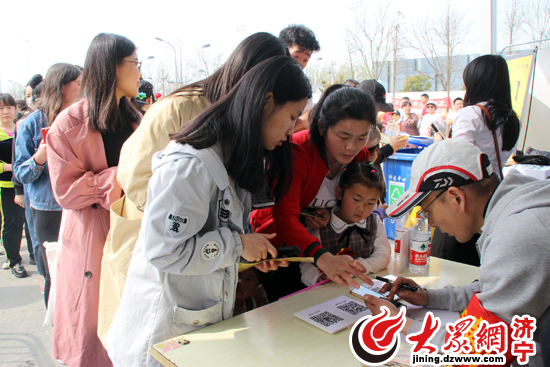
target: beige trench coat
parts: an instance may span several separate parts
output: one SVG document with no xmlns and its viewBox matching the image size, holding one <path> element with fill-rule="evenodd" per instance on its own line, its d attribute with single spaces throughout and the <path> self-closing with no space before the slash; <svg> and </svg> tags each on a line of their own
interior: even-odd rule
<svg viewBox="0 0 550 367">
<path fill-rule="evenodd" d="M 170 141 L 169 135 L 178 131 L 184 125 L 210 105 L 201 88 L 195 88 L 175 95 L 166 97 L 151 106 L 142 120 L 140 126 L 126 142 L 121 151 L 117 179 L 125 195 L 112 205 L 110 215 L 111 228 L 107 237 L 102 260 L 102 266 L 99 308 L 98 334 L 104 345 L 107 333 L 117 310 L 119 306 L 132 254 L 139 235 L 143 213 L 147 199 L 147 187 L 152 174 L 152 159 L 154 154 L 159 151 L 164 150 Z"/>
</svg>

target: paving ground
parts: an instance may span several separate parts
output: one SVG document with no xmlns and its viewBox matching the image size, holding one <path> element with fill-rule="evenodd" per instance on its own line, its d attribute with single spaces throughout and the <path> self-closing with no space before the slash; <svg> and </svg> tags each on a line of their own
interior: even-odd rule
<svg viewBox="0 0 550 367">
<path fill-rule="evenodd" d="M 63 366 L 51 357 L 52 341 L 52 326 L 42 327 L 46 311 L 43 296 L 40 292 L 40 276 L 35 265 L 29 265 L 29 258 L 26 246 L 26 242 L 23 238 L 21 252 L 22 259 L 29 276 L 25 278 L 16 279 L 10 270 L 0 269 L 0 367 L 58 367 Z M 2 265 L 7 258 L 1 254 L 0 259 Z"/>
</svg>

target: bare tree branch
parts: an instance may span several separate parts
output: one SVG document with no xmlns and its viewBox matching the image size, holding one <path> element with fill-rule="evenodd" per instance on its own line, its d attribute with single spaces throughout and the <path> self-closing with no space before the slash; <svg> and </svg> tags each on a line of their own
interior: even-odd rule
<svg viewBox="0 0 550 367">
<path fill-rule="evenodd" d="M 499 28 L 504 34 L 507 45 L 517 44 L 521 37 L 521 30 L 525 22 L 524 14 L 525 12 L 520 2 L 516 0 L 507 0 L 504 5 L 503 9 L 499 14 L 502 20 Z M 512 54 L 513 51 L 510 47 L 508 53 Z"/>
<path fill-rule="evenodd" d="M 525 34 L 533 40 L 548 38 L 550 37 L 550 0 L 529 0 L 527 4 L 523 9 L 523 16 L 525 19 L 526 26 L 524 29 Z M 541 47 L 546 48 L 550 46 L 550 42 L 546 41 L 541 42 Z"/>
<path fill-rule="evenodd" d="M 436 83 L 438 78 L 445 90 L 449 93 L 457 72 L 460 68 L 458 57 L 460 47 L 464 42 L 470 30 L 470 26 L 466 21 L 464 15 L 452 8 L 449 1 L 443 13 L 439 18 L 432 15 L 427 16 L 418 22 L 413 29 L 413 41 L 408 44 L 424 57 L 426 61 L 436 74 Z"/>
<path fill-rule="evenodd" d="M 364 74 L 371 79 L 378 79 L 382 73 L 384 67 L 391 58 L 393 50 L 392 43 L 394 28 L 389 9 L 391 5 L 388 3 L 384 4 L 380 3 L 374 8 L 362 9 L 357 10 L 354 26 L 346 29 L 346 35 L 345 39 L 348 45 L 350 58 L 353 54 L 359 59 L 357 63 Z"/>
</svg>

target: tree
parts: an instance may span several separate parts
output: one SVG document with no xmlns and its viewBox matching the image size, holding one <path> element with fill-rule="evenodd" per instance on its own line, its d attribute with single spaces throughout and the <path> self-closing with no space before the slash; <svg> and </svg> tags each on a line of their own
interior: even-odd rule
<svg viewBox="0 0 550 367">
<path fill-rule="evenodd" d="M 403 88 L 402 92 L 420 92 L 429 90 L 431 88 L 431 84 L 429 81 L 429 77 L 425 75 L 415 75 L 413 76 L 407 76 Z"/>
<path fill-rule="evenodd" d="M 162 96 L 166 96 L 168 91 L 170 93 L 168 82 L 168 78 L 169 70 L 163 62 L 160 62 L 157 67 L 156 72 L 157 72 L 156 76 L 153 80 L 153 84 L 155 92 L 161 92 Z"/>
<path fill-rule="evenodd" d="M 357 11 L 355 21 L 353 28 L 346 29 L 346 35 L 345 39 L 348 45 L 348 54 L 350 58 L 355 54 L 359 59 L 358 63 L 360 68 L 369 79 L 378 79 L 391 56 L 393 51 L 392 38 L 393 40 L 394 25 L 389 13 L 390 3 L 384 4 L 378 3 L 374 9 L 371 7 Z"/>
<path fill-rule="evenodd" d="M 196 49 L 196 58 L 192 64 L 198 73 L 201 79 L 209 76 L 223 64 L 223 54 L 219 53 L 212 55 L 210 51 L 209 46 L 206 49 L 204 46 Z"/>
<path fill-rule="evenodd" d="M 402 13 L 398 10 L 397 15 L 394 19 L 394 27 L 392 43 L 392 85 L 391 92 L 395 95 L 396 88 L 395 84 L 397 71 L 398 61 L 402 58 L 402 54 L 400 52 L 405 45 L 402 36 L 402 22 L 404 18 Z"/>
<path fill-rule="evenodd" d="M 499 16 L 503 19 L 499 27 L 503 34 L 506 41 L 507 45 L 517 44 L 521 37 L 521 31 L 525 22 L 524 11 L 520 2 L 515 0 L 508 0 L 504 5 L 503 10 L 500 11 Z M 508 54 L 512 54 L 513 50 L 509 47 Z"/>
<path fill-rule="evenodd" d="M 523 10 L 523 16 L 525 19 L 526 26 L 524 32 L 533 40 L 548 38 L 550 38 L 550 0 L 529 0 Z M 548 48 L 550 45 L 549 41 L 541 42 L 541 48 Z"/>
<path fill-rule="evenodd" d="M 459 53 L 459 46 L 463 43 L 469 32 L 470 26 L 466 22 L 463 14 L 454 10 L 448 2 L 444 12 L 440 17 L 436 17 L 432 14 L 427 16 L 415 25 L 413 29 L 413 42 L 409 45 L 424 57 L 433 70 L 447 92 L 448 96 L 457 71 L 461 68 L 457 56 Z"/>
</svg>

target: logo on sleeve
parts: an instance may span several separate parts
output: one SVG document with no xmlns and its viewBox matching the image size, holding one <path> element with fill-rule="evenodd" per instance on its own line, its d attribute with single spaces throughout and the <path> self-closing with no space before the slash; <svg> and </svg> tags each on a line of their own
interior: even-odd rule
<svg viewBox="0 0 550 367">
<path fill-rule="evenodd" d="M 212 260 L 216 258 L 220 255 L 221 250 L 221 246 L 216 242 L 211 241 L 204 244 L 202 248 L 202 255 L 204 259 L 208 260 Z"/>
<path fill-rule="evenodd" d="M 228 223 L 229 221 L 230 216 L 230 212 L 225 206 L 224 200 L 219 200 L 218 203 L 219 208 L 218 213 L 218 218 L 221 223 Z"/>
<path fill-rule="evenodd" d="M 189 222 L 189 218 L 187 216 L 183 216 L 177 215 L 171 212 L 167 215 L 166 224 L 166 228 L 170 236 L 174 237 L 182 233 L 186 228 Z"/>
</svg>

